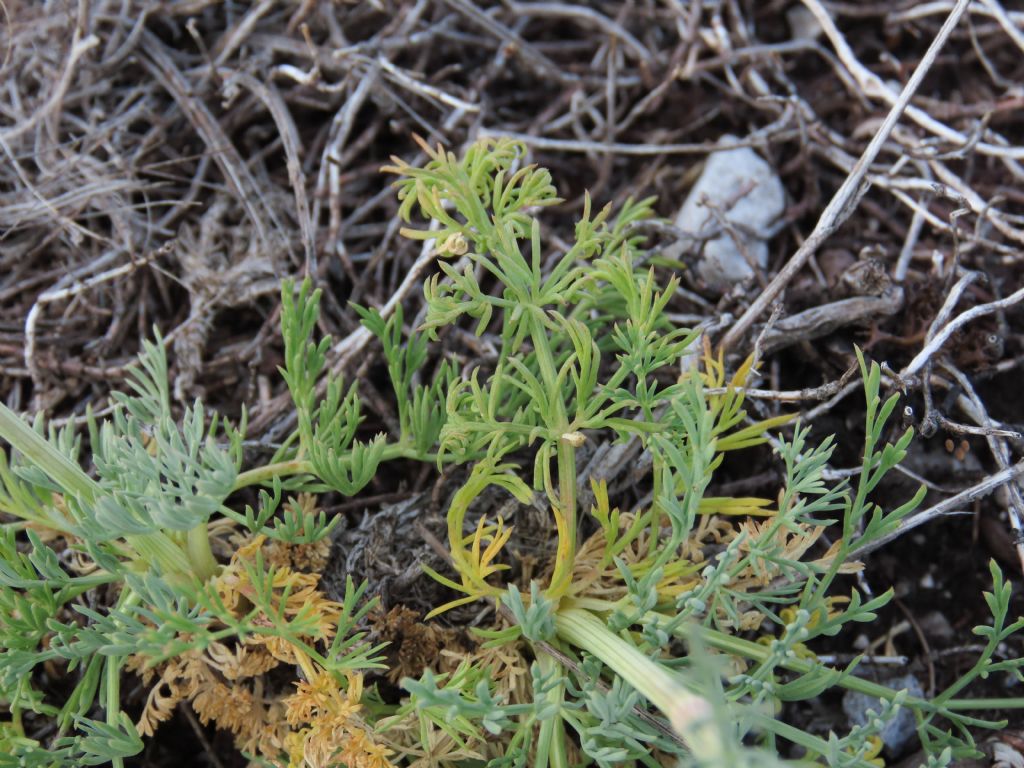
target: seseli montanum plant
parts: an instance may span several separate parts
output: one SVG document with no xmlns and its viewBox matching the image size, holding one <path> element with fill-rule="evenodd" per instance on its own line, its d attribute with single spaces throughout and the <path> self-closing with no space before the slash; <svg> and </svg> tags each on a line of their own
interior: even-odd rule
<svg viewBox="0 0 1024 768">
<path fill-rule="evenodd" d="M 773 498 L 716 497 L 706 493 L 726 454 L 766 443 L 791 417 L 752 419 L 744 409 L 744 388 L 756 365 L 749 358 L 732 373 L 699 330 L 675 327 L 667 312 L 679 280 L 659 282 L 636 224 L 653 216 L 651 199 L 594 211 L 588 197 L 571 246 L 555 259 L 543 244 L 537 210 L 559 202 L 548 171 L 524 164 L 525 147 L 509 140 L 483 140 L 458 156 L 422 145 L 430 159 L 421 169 L 394 159 L 401 218 L 425 220 L 404 236 L 434 242 L 439 270 L 424 283 L 426 314 L 409 330 L 399 305 L 386 319 L 376 309 L 354 308 L 380 343 L 397 404 L 398 432 L 371 437 L 361 430 L 361 393 L 327 372 L 330 338 L 315 339 L 320 293 L 307 282 L 283 285 L 281 326 L 286 356 L 282 374 L 294 402 L 297 428 L 267 464 L 243 467 L 244 416 L 237 426 L 209 414 L 199 401 L 183 411 L 172 408 L 163 343 L 148 343 L 109 419 L 85 416 L 83 434 L 24 420 L 0 404 L 0 434 L 12 447 L 0 463 L 0 706 L 0 766 L 124 765 L 181 706 L 231 734 L 252 765 L 364 768 L 387 766 L 532 767 L 821 765 L 856 768 L 880 765 L 878 733 L 899 709 L 912 711 L 928 768 L 974 754 L 977 731 L 1002 727 L 977 713 L 1024 705 L 1021 699 L 985 700 L 961 696 L 972 680 L 996 673 L 1020 674 L 1021 659 L 997 660 L 996 648 L 1024 625 L 1007 617 L 1011 586 L 992 564 L 991 624 L 976 627 L 983 651 L 955 683 L 929 700 L 859 678 L 856 662 L 834 669 L 815 656 L 816 640 L 873 619 L 892 593 L 864 599 L 844 576 L 862 567 L 850 555 L 890 533 L 923 500 L 924 488 L 893 510 L 873 503 L 873 490 L 906 453 L 912 432 L 894 433 L 889 423 L 898 396 L 881 399 L 879 366 L 859 356 L 866 398 L 863 466 L 851 482 L 828 483 L 823 476 L 834 442 L 808 443 L 809 427 L 798 423 L 773 443 L 786 480 Z M 447 568 L 425 571 L 451 594 L 417 631 L 439 651 L 420 663 L 386 667 L 387 650 L 369 628 L 384 623 L 360 573 L 349 573 L 343 594 L 328 594 L 321 580 L 337 518 L 318 510 L 319 494 L 356 495 L 389 461 L 424 462 L 446 473 Z M 859 691 L 880 700 L 868 724 L 823 736 L 786 722 L 784 704 L 816 698 L 832 688 Z M 641 508 L 620 510 L 602 477 L 581 477 L 582 453 L 598 443 L 635 447 L 647 500 Z M 554 542 L 547 560 L 525 561 L 502 514 L 509 502 L 541 510 Z M 431 351 L 450 327 L 466 325 L 495 339 L 495 353 L 463 368 Z M 471 603 L 492 617 L 469 633 L 445 623 Z M 129 672 L 145 684 L 143 703 L 126 701 Z M 381 694 L 384 678 L 401 682 L 402 696 Z"/>
</svg>

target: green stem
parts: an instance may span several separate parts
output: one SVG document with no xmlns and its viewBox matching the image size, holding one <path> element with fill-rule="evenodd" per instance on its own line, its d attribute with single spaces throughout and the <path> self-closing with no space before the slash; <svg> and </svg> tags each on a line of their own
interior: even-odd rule
<svg viewBox="0 0 1024 768">
<path fill-rule="evenodd" d="M 660 624 L 678 638 L 689 640 L 696 637 L 706 645 L 733 655 L 759 662 L 767 660 L 771 654 L 770 649 L 763 645 L 736 637 L 705 627 L 689 623 L 673 627 L 671 618 L 655 612 L 650 612 L 643 618 Z M 1024 698 L 964 699 L 951 699 L 945 702 L 933 701 L 915 697 L 907 697 L 906 704 L 934 713 L 939 707 L 952 710 L 1005 709 L 1024 709 Z M 899 692 L 886 686 L 847 674 L 836 683 L 845 689 L 862 693 L 871 697 L 892 701 Z M 799 674 L 822 672 L 833 675 L 837 670 L 812 660 L 795 658 L 781 660 L 780 666 Z"/>
<path fill-rule="evenodd" d="M 159 531 L 154 533 L 124 536 L 127 542 L 147 566 L 154 564 L 158 565 L 164 574 L 191 574 L 192 568 L 188 556 L 182 548 L 173 542 L 166 533 Z"/>
<path fill-rule="evenodd" d="M 952 699 L 944 702 L 943 706 L 950 710 L 960 711 L 969 710 L 992 709 L 996 710 L 1003 709 L 1024 709 L 1024 697 L 1018 697 L 1014 698 L 988 698 L 966 699 Z"/>
<path fill-rule="evenodd" d="M 196 526 L 188 531 L 186 547 L 192 566 L 192 571 L 201 582 L 205 582 L 214 575 L 219 567 L 211 549 L 207 522 Z"/>
<path fill-rule="evenodd" d="M 120 678 L 124 657 L 120 656 L 110 656 L 106 658 L 104 672 L 104 697 L 105 719 L 107 724 L 117 728 L 120 724 L 121 701 L 120 692 Z M 120 610 L 138 604 L 141 600 L 139 595 L 125 586 L 118 601 L 116 610 Z M 123 759 L 115 756 L 112 760 L 113 768 L 123 768 Z"/>
<path fill-rule="evenodd" d="M 967 673 L 962 675 L 951 685 L 935 698 L 935 702 L 939 705 L 948 705 L 955 695 L 974 681 L 982 673 L 986 659 L 991 659 L 992 655 L 996 652 L 999 641 L 998 635 L 989 638 L 985 649 L 973 666 Z"/>
<path fill-rule="evenodd" d="M 84 716 L 94 702 L 100 674 L 100 667 L 104 662 L 104 658 L 99 655 L 93 655 L 85 666 L 84 672 L 80 672 L 80 679 L 71 693 L 63 703 L 62 707 L 57 716 L 58 728 L 58 735 L 64 735 L 69 727 L 74 723 L 76 717 Z"/>
<path fill-rule="evenodd" d="M 61 591 L 61 595 L 70 601 L 90 590 L 100 586 L 122 580 L 123 576 L 120 574 L 116 574 L 101 570 L 98 570 L 86 576 L 72 578 L 72 584 L 66 587 Z"/>
<path fill-rule="evenodd" d="M 558 373 L 550 346 L 547 329 L 541 320 L 534 316 L 531 321 L 531 339 L 533 343 L 541 379 L 546 389 L 549 403 L 554 410 L 547 420 L 547 426 L 551 429 L 564 429 L 568 424 L 566 413 L 561 391 L 558 385 Z"/>
<path fill-rule="evenodd" d="M 542 321 L 535 316 L 531 320 L 531 336 L 539 369 L 553 413 L 548 414 L 546 425 L 557 442 L 558 502 L 564 528 L 560 535 L 560 539 L 554 572 L 552 576 L 550 592 L 555 599 L 565 594 L 570 586 L 577 545 L 576 538 L 577 479 L 575 449 L 572 444 L 561 438 L 569 431 L 569 423 L 558 379 L 558 374 L 548 338 L 548 332 Z"/>
<path fill-rule="evenodd" d="M 559 480 L 559 499 L 564 529 L 564 539 L 559 542 L 558 553 L 549 591 L 551 597 L 561 597 L 567 593 L 571 585 L 577 545 L 576 500 L 576 486 L 577 480 L 575 454 L 575 447 L 560 439 L 557 450 L 557 460 Z"/>
<path fill-rule="evenodd" d="M 560 684 L 546 694 L 548 700 L 559 705 L 559 711 L 549 719 L 542 722 L 540 726 L 536 754 L 536 768 L 568 768 L 569 764 L 565 746 L 566 738 L 561 710 L 564 694 L 564 686 Z M 545 675 L 553 674 L 557 667 L 557 663 L 552 657 L 545 653 L 538 653 L 537 661 Z"/>
<path fill-rule="evenodd" d="M 316 475 L 311 461 L 306 460 L 294 459 L 258 467 L 238 474 L 232 491 L 237 491 L 250 486 L 267 484 L 275 478 L 307 474 Z M 433 453 L 421 453 L 411 446 L 403 442 L 386 445 L 383 451 L 381 462 L 399 459 L 407 459 L 428 462 L 436 462 L 439 454 Z M 346 457 L 340 457 L 343 462 Z"/>
<path fill-rule="evenodd" d="M 25 456 L 31 465 L 42 470 L 63 490 L 76 496 L 87 503 L 91 503 L 102 494 L 101 487 L 78 466 L 41 436 L 5 405 L 0 402 L 0 435 Z"/>
<path fill-rule="evenodd" d="M 105 699 L 104 704 L 107 724 L 114 727 L 119 726 L 120 700 L 120 674 L 123 657 L 115 656 L 106 657 L 104 672 Z M 112 767 L 117 768 L 123 768 L 124 764 L 122 757 L 112 757 Z"/>
<path fill-rule="evenodd" d="M 663 668 L 610 630 L 605 623 L 588 611 L 570 607 L 560 609 L 555 615 L 556 631 L 562 639 L 594 655 L 665 714 L 675 730 L 682 738 L 692 752 L 713 765 L 721 764 L 727 750 L 715 723 L 712 705 L 707 700 L 684 687 L 671 672 Z"/>
<path fill-rule="evenodd" d="M 757 662 L 766 661 L 771 655 L 771 650 L 766 646 L 705 627 L 688 623 L 677 626 L 671 626 L 672 620 L 657 612 L 649 612 L 644 618 L 662 625 L 678 638 L 689 640 L 697 638 L 703 644 L 730 654 L 750 659 Z M 838 683 L 843 687 L 875 697 L 891 700 L 898 692 L 883 685 L 848 675 Z M 819 670 L 825 670 L 830 673 L 834 672 L 833 668 L 824 666 L 819 662 L 797 658 L 787 658 L 780 661 L 780 666 L 800 674 L 812 673 Z M 927 705 L 924 700 L 910 699 L 909 701 Z"/>
<path fill-rule="evenodd" d="M 785 723 L 767 715 L 759 714 L 753 714 L 753 721 L 759 728 L 774 734 L 802 747 L 814 754 L 823 755 L 828 754 L 830 750 L 830 743 L 824 739 L 812 735 L 798 728 Z M 875 764 L 865 759 L 858 759 L 856 765 L 860 768 L 874 768 Z M 820 762 L 811 762 L 810 766 L 819 766 Z"/>
<path fill-rule="evenodd" d="M 655 547 L 660 537 L 662 512 L 657 500 L 662 487 L 664 468 L 663 463 L 658 457 L 657 453 L 652 452 L 652 486 L 655 495 L 650 506 L 649 530 L 650 542 L 649 548 Z M 674 549 L 670 552 L 674 554 Z"/>
<path fill-rule="evenodd" d="M 250 486 L 266 484 L 275 478 L 314 473 L 310 461 L 300 460 L 291 460 L 258 467 L 238 474 L 233 488 L 233 492 Z"/>
</svg>

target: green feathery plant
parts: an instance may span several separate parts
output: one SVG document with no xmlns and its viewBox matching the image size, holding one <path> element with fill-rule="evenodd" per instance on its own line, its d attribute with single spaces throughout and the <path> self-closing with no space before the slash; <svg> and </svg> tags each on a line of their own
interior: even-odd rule
<svg viewBox="0 0 1024 768">
<path fill-rule="evenodd" d="M 288 574 L 259 558 L 241 565 L 234 576 L 245 583 L 243 611 L 224 605 L 229 586 L 216 582 L 222 567 L 213 556 L 209 524 L 214 515 L 237 520 L 244 531 L 288 544 L 307 545 L 323 539 L 337 521 L 293 508 L 274 518 L 282 495 L 278 480 L 273 495 L 262 492 L 259 512 L 236 513 L 224 501 L 239 486 L 243 429 L 207 418 L 199 402 L 176 421 L 171 414 L 166 359 L 158 336 L 156 344 L 146 343 L 139 367 L 130 373 L 131 395 L 116 393 L 113 417 L 101 424 L 87 415 L 94 478 L 78 466 L 79 443 L 70 429 L 45 431 L 38 419 L 34 430 L 0 403 L 0 434 L 17 449 L 9 458 L 0 451 L 0 511 L 16 519 L 0 528 L 0 700 L 10 715 L 0 726 L 0 765 L 43 766 L 120 765 L 143 748 L 136 726 L 121 707 L 121 675 L 130 654 L 152 666 L 205 651 L 232 638 L 261 638 L 286 644 L 298 662 L 305 661 L 333 676 L 341 687 L 353 671 L 378 666 L 375 648 L 367 647 L 356 627 L 370 606 L 356 608 L 364 590 L 350 580 L 343 604 L 332 604 L 329 631 L 320 605 L 307 594 L 308 606 L 288 610 Z M 26 737 L 25 719 L 54 718 L 58 735 L 46 746 Z M 60 701 L 53 701 L 36 683 L 46 677 L 54 688 L 61 669 L 76 682 Z M 102 593 L 113 595 L 111 608 L 93 607 Z M 59 543 L 64 557 L 46 542 Z"/>
<path fill-rule="evenodd" d="M 458 157 L 423 145 L 430 159 L 422 169 L 394 160 L 403 220 L 420 213 L 432 226 L 402 231 L 409 238 L 435 241 L 440 271 L 425 283 L 426 317 L 407 335 L 400 306 L 391 316 L 356 308 L 381 345 L 398 406 L 398 434 L 362 439 L 359 390 L 326 373 L 330 339 L 314 340 L 320 292 L 286 282 L 282 294 L 283 375 L 295 404 L 298 428 L 271 462 L 242 471 L 242 429 L 207 419 L 199 403 L 176 420 L 171 412 L 162 344 L 147 345 L 129 395 L 117 395 L 114 417 L 101 425 L 88 417 L 92 472 L 81 470 L 73 432 L 31 427 L 0 405 L 0 433 L 16 450 L 0 457 L 0 511 L 15 519 L 0 531 L 0 698 L 11 714 L 0 730 L 0 765 L 119 764 L 142 748 L 136 728 L 120 707 L 120 675 L 130 653 L 165 675 L 230 639 L 246 649 L 258 640 L 302 672 L 287 718 L 308 723 L 283 736 L 273 764 L 383 766 L 430 754 L 443 766 L 697 765 L 706 766 L 777 765 L 785 754 L 809 764 L 862 768 L 877 764 L 877 734 L 900 707 L 913 711 L 930 768 L 974 752 L 973 731 L 1002 725 L 967 713 L 1024 706 L 1023 699 L 980 700 L 958 697 L 971 681 L 999 671 L 1021 675 L 1021 660 L 995 661 L 996 648 L 1024 625 L 1008 619 L 1010 588 L 993 564 L 992 624 L 975 630 L 986 642 L 977 664 L 930 701 L 886 688 L 816 659 L 814 641 L 875 617 L 892 593 L 865 600 L 855 591 L 843 594 L 852 553 L 890 532 L 923 499 L 923 489 L 894 511 L 870 500 L 881 479 L 905 456 L 912 433 L 884 440 L 897 397 L 881 400 L 879 367 L 860 358 L 868 402 L 863 465 L 855 483 L 824 481 L 833 441 L 811 446 L 805 425 L 777 444 L 786 479 L 776 500 L 712 497 L 706 493 L 726 453 L 763 443 L 789 416 L 754 421 L 743 408 L 743 387 L 754 366 L 748 359 L 731 378 L 697 330 L 675 328 L 666 311 L 679 281 L 658 282 L 633 225 L 652 215 L 651 200 L 628 201 L 617 214 L 586 204 L 570 248 L 553 256 L 543 247 L 537 209 L 559 202 L 547 171 L 522 163 L 526 148 L 516 142 L 485 139 Z M 308 548 L 324 542 L 336 522 L 293 503 L 279 513 L 284 491 L 358 493 L 386 463 L 397 459 L 466 466 L 449 495 L 447 518 L 451 575 L 427 571 L 456 594 L 433 614 L 482 600 L 498 608 L 500 618 L 454 668 L 402 681 L 410 697 L 397 708 L 368 695 L 358 716 L 363 671 L 380 666 L 379 649 L 367 646 L 358 625 L 369 608 L 351 579 L 343 604 L 314 600 L 311 582 L 250 555 L 264 541 Z M 529 585 L 509 581 L 511 527 L 484 507 L 495 491 L 548 509 L 555 542 L 552 560 Z M 614 507 L 601 477 L 580 489 L 579 451 L 600 440 L 635 444 L 649 460 L 647 507 L 624 513 Z M 860 691 L 881 701 L 869 724 L 823 738 L 778 719 L 782 702 L 808 700 L 834 687 Z M 445 361 L 429 370 L 430 346 L 448 327 L 465 322 L 497 339 L 497 357 L 461 373 Z M 64 703 L 53 703 L 40 682 L 49 664 L 63 664 L 78 677 Z M 226 564 L 214 556 L 212 523 L 255 537 Z M 53 717 L 58 735 L 46 745 L 27 737 L 25 723 Z M 514 686 L 496 675 L 494 655 L 523 662 Z M 232 493 L 260 485 L 257 508 L 234 509 Z M 814 547 L 826 526 L 834 526 L 834 543 L 825 553 Z"/>
<path fill-rule="evenodd" d="M 889 445 L 882 437 L 898 397 L 881 402 L 879 366 L 861 361 L 867 393 L 867 432 L 862 470 L 855 487 L 826 485 L 822 479 L 832 441 L 810 448 L 804 426 L 779 448 L 787 479 L 775 511 L 761 500 L 711 499 L 704 495 L 725 452 L 765 442 L 765 432 L 788 418 L 750 421 L 742 408 L 742 389 L 752 363 L 748 360 L 722 394 L 706 395 L 705 387 L 726 385 L 723 365 L 706 352 L 703 375 L 690 362 L 698 333 L 673 327 L 664 314 L 678 280 L 658 286 L 653 269 L 637 269 L 643 256 L 632 224 L 651 215 L 650 201 L 628 202 L 614 219 L 608 207 L 595 214 L 587 197 L 572 247 L 547 262 L 534 209 L 559 202 L 547 171 L 522 164 L 523 146 L 502 140 L 478 142 L 460 159 L 438 148 L 422 169 L 394 162 L 402 218 L 408 222 L 416 208 L 434 227 L 402 230 L 407 237 L 439 242 L 440 272 L 426 283 L 427 314 L 421 330 L 432 334 L 466 316 L 501 337 L 497 360 L 449 383 L 440 457 L 473 462 L 468 478 L 452 497 L 448 512 L 449 548 L 457 580 L 432 574 L 462 596 L 435 611 L 482 599 L 500 600 L 516 619 L 511 630 L 490 634 L 491 642 L 528 642 L 535 657 L 532 710 L 494 702 L 485 690 L 487 677 L 467 674 L 405 682 L 417 707 L 449 716 L 432 720 L 456 740 L 467 738 L 451 718 L 460 713 L 492 733 L 505 728 L 517 757 L 501 756 L 495 765 L 567 766 L 570 741 L 598 765 L 618 760 L 657 765 L 652 749 L 711 766 L 772 761 L 785 740 L 831 765 L 867 766 L 881 722 L 901 705 L 915 711 L 923 744 L 936 760 L 973 751 L 970 728 L 999 726 L 964 714 L 965 709 L 1024 705 L 1024 700 L 985 702 L 953 699 L 957 691 L 992 665 L 1019 673 L 1020 662 L 992 662 L 990 646 L 975 669 L 933 701 L 920 701 L 853 676 L 856 663 L 837 671 L 815 661 L 806 644 L 851 622 L 870 622 L 892 593 L 864 602 L 856 591 L 844 599 L 834 593 L 850 552 L 890 532 L 923 499 L 924 489 L 896 510 L 885 511 L 870 501 L 870 493 L 907 452 L 911 432 Z M 605 489 L 598 483 L 592 513 L 604 539 L 596 560 L 605 595 L 617 578 L 619 598 L 591 595 L 593 565 L 580 563 L 577 451 L 601 434 L 620 442 L 636 440 L 651 457 L 652 504 L 630 518 L 609 509 Z M 500 581 L 502 549 L 511 534 L 502 520 L 488 521 L 485 511 L 469 524 L 473 504 L 489 486 L 498 486 L 525 504 L 541 494 L 550 508 L 558 545 L 547 584 L 526 594 Z M 872 694 L 885 702 L 872 726 L 826 740 L 774 719 L 779 702 L 811 698 L 836 685 Z M 741 528 L 713 562 L 696 567 L 684 554 L 701 514 L 725 511 L 768 518 Z M 993 565 L 993 627 L 978 630 L 1003 639 L 1022 624 L 1005 625 L 1009 591 Z M 751 614 L 781 626 L 779 636 L 762 645 L 736 636 Z M 823 525 L 839 522 L 842 535 L 825 557 L 812 562 L 803 556 Z M 643 698 L 662 712 L 675 734 L 637 715 Z M 609 686 L 596 704 L 592 685 L 603 678 Z M 739 749 L 742 741 L 761 744 L 765 753 Z M 522 464 L 532 451 L 532 473 Z"/>
</svg>

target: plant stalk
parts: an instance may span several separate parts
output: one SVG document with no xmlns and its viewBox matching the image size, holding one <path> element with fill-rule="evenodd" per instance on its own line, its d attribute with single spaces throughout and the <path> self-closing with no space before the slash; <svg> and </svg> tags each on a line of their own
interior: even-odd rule
<svg viewBox="0 0 1024 768">
<path fill-rule="evenodd" d="M 237 491 L 250 486 L 266 484 L 277 478 L 307 474 L 316 475 L 311 461 L 300 459 L 294 459 L 258 467 L 238 474 L 232 491 Z M 420 454 L 416 449 L 404 442 L 388 444 L 383 448 L 382 462 L 399 459 L 408 459 L 429 462 L 436 462 L 439 454 L 433 453 Z"/>
<path fill-rule="evenodd" d="M 212 552 L 209 536 L 208 524 L 204 522 L 196 526 L 188 531 L 186 547 L 193 573 L 200 581 L 205 583 L 216 573 L 219 566 Z"/>
<path fill-rule="evenodd" d="M 594 655 L 646 698 L 668 718 L 673 728 L 692 752 L 713 765 L 720 764 L 727 752 L 715 720 L 713 707 L 707 699 L 689 690 L 673 675 L 610 630 L 605 623 L 588 611 L 570 607 L 561 609 L 554 615 L 558 635 L 566 641 Z"/>
<path fill-rule="evenodd" d="M 569 764 L 565 746 L 566 738 L 562 716 L 560 710 L 549 719 L 541 722 L 536 752 L 537 768 L 568 768 Z M 556 671 L 557 663 L 552 657 L 545 653 L 539 653 L 536 660 L 545 674 L 550 674 Z M 560 684 L 547 693 L 547 698 L 560 706 L 563 700 L 564 692 L 564 686 Z"/>
<path fill-rule="evenodd" d="M 553 413 L 546 414 L 546 425 L 556 442 L 558 485 L 559 541 L 554 571 L 548 593 L 554 600 L 566 594 L 571 583 L 572 570 L 576 553 L 576 504 L 576 471 L 575 448 L 561 436 L 570 431 L 555 363 L 550 346 L 547 330 L 542 322 L 534 316 L 531 322 L 531 334 L 539 370 Z"/>
<path fill-rule="evenodd" d="M 649 612 L 643 619 L 660 624 L 678 638 L 688 640 L 698 637 L 701 642 L 717 650 L 759 662 L 766 660 L 772 653 L 766 646 L 691 623 L 672 627 L 672 620 L 656 612 Z M 1024 697 L 1013 698 L 969 699 L 951 699 L 942 703 L 942 707 L 951 710 L 1009 709 L 1024 709 Z M 872 697 L 889 701 L 893 700 L 900 691 L 851 675 L 846 675 L 837 681 L 837 685 Z M 822 671 L 830 674 L 837 671 L 812 660 L 795 658 L 781 660 L 780 666 L 799 674 L 806 674 Z M 907 703 L 928 711 L 936 711 L 935 702 L 911 696 L 906 699 Z"/>
</svg>

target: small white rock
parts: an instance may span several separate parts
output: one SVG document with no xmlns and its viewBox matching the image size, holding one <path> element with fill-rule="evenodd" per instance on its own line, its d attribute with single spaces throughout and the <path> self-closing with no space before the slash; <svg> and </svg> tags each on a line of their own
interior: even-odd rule
<svg viewBox="0 0 1024 768">
<path fill-rule="evenodd" d="M 762 268 L 767 265 L 768 247 L 762 236 L 785 210 L 785 193 L 781 182 L 770 165 L 748 146 L 714 152 L 707 159 L 702 174 L 690 192 L 675 221 L 676 226 L 703 244 L 696 271 L 710 289 L 725 293 L 737 284 L 751 279 L 755 274 L 743 252 Z M 724 220 L 728 222 L 742 246 L 742 251 L 732 234 L 724 231 L 703 201 L 716 207 Z M 726 136 L 724 142 L 734 138 Z"/>
<path fill-rule="evenodd" d="M 824 31 L 812 12 L 805 5 L 795 5 L 786 11 L 786 18 L 791 30 L 792 40 L 816 40 Z"/>
</svg>

